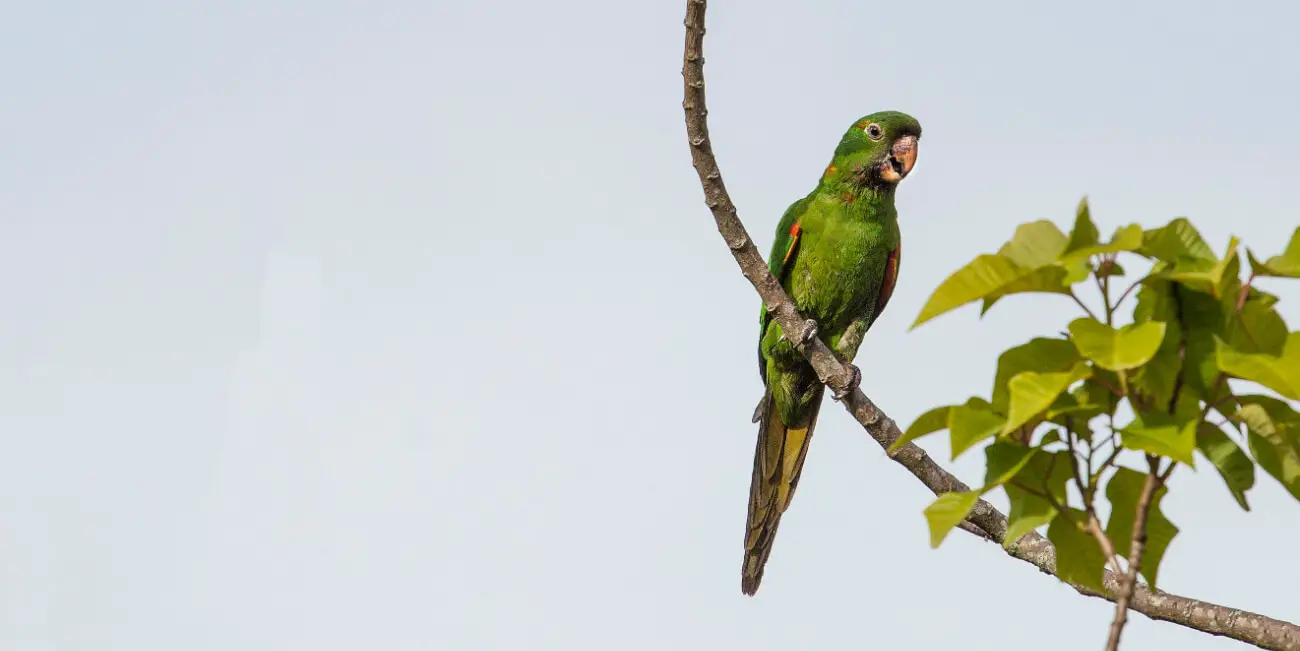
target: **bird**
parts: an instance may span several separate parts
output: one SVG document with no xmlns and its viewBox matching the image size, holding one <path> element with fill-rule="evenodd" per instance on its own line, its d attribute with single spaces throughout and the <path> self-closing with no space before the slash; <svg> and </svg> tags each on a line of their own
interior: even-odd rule
<svg viewBox="0 0 1300 651">
<path fill-rule="evenodd" d="M 767 265 L 803 316 L 816 323 L 816 331 L 839 359 L 851 366 L 850 386 L 835 398 L 843 398 L 861 383 L 861 371 L 852 364 L 863 336 L 884 311 L 898 279 L 902 243 L 895 200 L 896 187 L 914 169 L 922 129 L 916 118 L 898 111 L 881 111 L 857 119 L 843 135 L 814 190 L 789 206 L 779 222 Z M 765 391 L 752 417 L 758 426 L 744 544 L 742 593 L 751 597 L 758 591 L 781 518 L 791 502 L 805 461 L 825 390 L 813 368 L 763 307 L 760 315 L 759 370 Z"/>
</svg>

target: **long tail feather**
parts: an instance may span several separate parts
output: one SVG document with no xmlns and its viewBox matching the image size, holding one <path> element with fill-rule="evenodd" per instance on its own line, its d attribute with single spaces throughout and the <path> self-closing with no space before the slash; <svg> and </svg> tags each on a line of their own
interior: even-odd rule
<svg viewBox="0 0 1300 651">
<path fill-rule="evenodd" d="M 820 409 L 823 389 L 818 385 L 809 416 L 797 427 L 787 427 L 783 422 L 770 392 L 764 398 L 756 412 L 759 427 L 751 485 L 745 542 L 745 556 L 742 568 L 742 593 L 753 596 L 758 590 L 782 514 L 788 507 L 796 489 Z"/>
</svg>

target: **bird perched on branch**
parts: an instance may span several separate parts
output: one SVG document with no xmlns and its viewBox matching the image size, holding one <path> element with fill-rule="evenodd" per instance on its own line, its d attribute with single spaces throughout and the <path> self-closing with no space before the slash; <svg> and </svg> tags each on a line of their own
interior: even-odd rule
<svg viewBox="0 0 1300 651">
<path fill-rule="evenodd" d="M 843 136 L 814 191 L 790 206 L 780 220 L 768 267 L 805 317 L 815 321 L 823 341 L 845 362 L 852 362 L 864 333 L 879 316 L 889 300 L 897 280 L 900 257 L 900 234 L 894 200 L 897 184 L 913 170 L 922 128 L 915 118 L 897 111 L 874 113 L 855 122 Z M 782 514 L 794 495 L 825 391 L 814 370 L 763 308 L 760 319 L 759 368 L 766 389 L 753 417 L 759 428 L 750 492 L 741 592 L 752 596 L 758 589 Z M 855 365 L 849 392 L 861 381 L 861 374 Z"/>
</svg>

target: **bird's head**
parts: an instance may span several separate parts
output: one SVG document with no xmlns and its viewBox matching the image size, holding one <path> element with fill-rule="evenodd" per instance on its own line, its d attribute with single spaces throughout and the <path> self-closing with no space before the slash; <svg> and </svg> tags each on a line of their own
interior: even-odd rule
<svg viewBox="0 0 1300 651">
<path fill-rule="evenodd" d="M 868 115 L 856 121 L 845 133 L 835 151 L 834 157 L 824 176 L 824 182 L 852 185 L 859 189 L 891 189 L 911 172 L 916 160 L 921 127 L 915 118 L 897 111 L 884 111 Z"/>
</svg>

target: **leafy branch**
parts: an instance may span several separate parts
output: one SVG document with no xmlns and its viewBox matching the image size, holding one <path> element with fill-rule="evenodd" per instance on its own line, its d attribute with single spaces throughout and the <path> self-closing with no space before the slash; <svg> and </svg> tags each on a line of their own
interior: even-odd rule
<svg viewBox="0 0 1300 651">
<path fill-rule="evenodd" d="M 1286 401 L 1267 395 L 1234 395 L 1228 379 L 1251 382 L 1291 400 L 1300 399 L 1300 332 L 1290 332 L 1275 308 L 1277 298 L 1252 286 L 1258 277 L 1300 277 L 1300 228 L 1283 254 L 1262 263 L 1248 252 L 1252 271 L 1242 283 L 1237 239 L 1231 239 L 1222 258 L 1215 254 L 1188 220 L 1179 218 L 1156 230 L 1127 225 L 1102 243 L 1084 198 L 1068 236 L 1047 220 L 1023 224 L 997 254 L 981 255 L 951 275 L 930 297 L 913 327 L 970 302 L 983 301 L 983 310 L 1012 293 L 1066 294 L 1086 313 L 1057 338 L 1037 338 L 1000 356 L 991 402 L 978 398 L 930 411 L 907 429 L 902 443 L 948 428 L 954 457 L 990 438 L 988 478 L 980 493 L 1002 488 L 1012 502 L 1012 536 L 1046 525 L 1059 554 L 1059 577 L 1098 590 L 1103 584 L 1106 565 L 1119 578 L 1107 649 L 1116 650 L 1142 575 L 1153 589 L 1161 559 L 1178 530 L 1157 508 L 1171 474 L 1180 464 L 1195 465 L 1195 452 L 1210 460 L 1243 510 L 1258 465 L 1300 499 L 1300 417 Z M 1117 261 L 1121 253 L 1151 264 L 1150 270 L 1112 302 L 1111 279 L 1126 274 Z M 949 522 L 963 514 L 941 495 L 928 510 L 934 544 L 941 541 Z M 996 461 L 1001 458 L 1034 459 L 1043 456 L 1066 459 L 1070 470 L 1058 479 L 1051 465 L 1024 463 L 1009 473 Z M 1105 322 L 1100 321 L 1073 288 L 1091 278 L 1100 296 Z M 1132 322 L 1116 328 L 1118 306 L 1137 290 Z M 1252 452 L 1248 455 L 1210 416 L 1213 412 L 1237 429 Z M 1112 507 L 1109 523 L 1103 528 L 1095 501 L 1102 486 Z M 1121 464 L 1122 459 L 1140 454 L 1148 471 L 1142 473 Z M 1116 428 L 1116 413 L 1122 405 L 1133 414 L 1130 424 Z M 1024 489 L 1035 482 L 1058 488 L 1045 494 Z M 1066 484 L 1074 485 L 1080 508 L 1069 506 Z M 1110 454 L 1094 468 L 1097 452 L 1109 445 Z M 1102 442 L 1091 423 L 1110 430 Z"/>
<path fill-rule="evenodd" d="M 815 370 L 820 381 L 844 395 L 843 405 L 888 454 L 939 497 L 928 510 L 934 546 L 954 527 L 1002 544 L 1006 552 L 1066 581 L 1082 594 L 1117 601 L 1123 587 L 1118 576 L 1102 569 L 1095 578 L 1076 570 L 1090 566 L 1072 552 L 1087 548 L 1071 538 L 1070 514 L 1065 488 L 1067 464 L 1055 462 L 1066 451 L 1045 449 L 1062 441 L 1056 432 L 1043 436 L 1036 448 L 1009 440 L 1008 434 L 1033 434 L 1032 420 L 1048 407 L 1036 410 L 1024 399 L 1035 387 L 1065 384 L 1055 393 L 1059 397 L 1069 385 L 1083 379 L 1084 412 L 1100 403 L 1114 405 L 1126 382 L 1102 373 L 1088 380 L 1092 366 L 1076 364 L 1063 371 L 1002 377 L 1004 369 L 999 368 L 1002 406 L 1020 421 L 1008 429 L 1010 417 L 989 419 L 988 402 L 976 399 L 958 407 L 943 407 L 923 414 L 906 434 L 852 383 L 853 374 L 816 335 L 816 325 L 802 316 L 771 273 L 740 220 L 724 185 L 709 139 L 703 68 L 704 18 L 708 0 L 687 0 L 683 64 L 685 121 L 692 159 L 716 225 L 741 270 L 762 298 L 767 310 Z M 1133 580 L 1126 608 L 1213 635 L 1227 636 L 1265 649 L 1300 650 L 1300 627 L 1257 614 L 1156 591 Z M 985 448 L 989 462 L 986 488 L 975 492 L 932 460 L 925 451 L 909 441 L 914 437 L 947 428 L 950 414 L 959 412 L 971 418 L 958 420 L 967 447 L 987 438 L 980 430 L 968 431 L 973 421 L 998 439 Z M 1093 272 L 1077 262 L 1040 272 L 1032 251 L 1028 258 L 1010 251 L 989 262 L 1009 281 L 965 292 L 966 298 L 942 310 L 928 304 L 917 323 L 972 300 L 984 300 L 986 310 L 1018 286 L 1042 284 L 1044 274 L 1063 282 L 1065 278 Z M 1252 423 L 1252 435 L 1269 445 L 1300 429 L 1275 403 L 1259 398 L 1251 402 L 1234 401 L 1236 422 Z M 1300 490 L 1300 455 L 1276 455 L 1258 463 L 1272 474 L 1292 473 Z M 1208 454 L 1232 487 L 1239 476 L 1231 467 L 1238 459 L 1213 440 Z M 1010 519 L 980 497 L 990 484 L 1013 495 Z M 1019 474 L 1037 478 L 1044 491 L 1038 497 L 1025 491 L 1013 496 Z M 1232 363 L 1280 372 L 1278 364 L 1252 358 L 1231 358 Z M 1128 494 L 1116 478 L 1129 476 L 1119 467 L 1106 488 L 1122 498 Z M 1132 537 L 1126 539 L 1132 560 L 1128 572 L 1139 572 L 1143 552 L 1132 555 Z M 1270 259 L 1269 269 L 1286 271 L 1291 261 L 1289 248 L 1284 260 Z M 1147 511 L 1156 513 L 1159 490 L 1148 499 Z M 1013 387 L 1021 397 L 1012 405 L 1007 391 Z M 1047 539 L 1033 530 L 1050 523 Z M 1057 344 L 1036 344 L 1049 353 Z M 1114 406 L 1102 409 L 1113 420 Z M 1069 551 L 1058 557 L 1058 547 Z M 1300 276 L 1300 262 L 1293 271 Z"/>
</svg>

